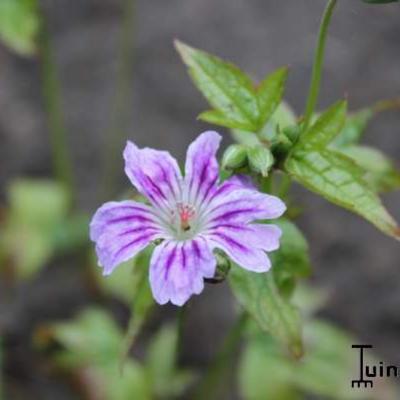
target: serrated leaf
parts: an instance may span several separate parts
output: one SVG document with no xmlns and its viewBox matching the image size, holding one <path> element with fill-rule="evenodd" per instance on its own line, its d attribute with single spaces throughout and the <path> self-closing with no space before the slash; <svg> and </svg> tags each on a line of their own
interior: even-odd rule
<svg viewBox="0 0 400 400">
<path fill-rule="evenodd" d="M 268 76 L 262 81 L 257 89 L 257 96 L 259 107 L 259 127 L 263 127 L 271 117 L 277 108 L 281 101 L 283 96 L 286 81 L 288 73 L 288 69 L 284 67 L 277 70 Z"/>
<path fill-rule="evenodd" d="M 349 157 L 365 171 L 364 179 L 374 192 L 386 192 L 400 188 L 400 173 L 394 166 L 392 161 L 383 153 L 377 149 L 371 147 L 358 145 L 354 145 L 352 146 L 346 146 L 340 149 L 340 151 Z"/>
<path fill-rule="evenodd" d="M 357 143 L 361 138 L 368 124 L 375 113 L 372 108 L 367 108 L 348 115 L 345 122 L 344 126 L 339 134 L 332 143 L 335 146 L 340 147 Z"/>
<path fill-rule="evenodd" d="M 201 91 L 211 105 L 217 110 L 223 114 L 225 119 L 236 122 L 241 124 L 242 129 L 254 131 L 257 125 L 259 115 L 258 104 L 254 89 L 251 80 L 238 68 L 232 64 L 224 61 L 217 57 L 200 50 L 191 47 L 179 41 L 175 41 L 175 45 L 185 64 L 188 66 L 190 75 L 197 88 Z"/>
<path fill-rule="evenodd" d="M 40 24 L 36 0 L 0 0 L 0 37 L 8 47 L 20 54 L 25 55 L 32 55 L 36 49 L 36 37 L 38 34 Z"/>
<path fill-rule="evenodd" d="M 400 231 L 396 223 L 383 206 L 378 196 L 373 193 L 363 179 L 364 171 L 349 158 L 346 156 L 328 149 L 317 150 L 319 149 L 295 150 L 286 161 L 285 166 L 288 173 L 296 180 L 309 189 L 334 203 L 355 213 L 360 215 L 369 221 L 383 232 L 398 239 L 400 236 Z"/>
<path fill-rule="evenodd" d="M 257 322 L 262 330 L 269 333 L 289 350 L 290 354 L 298 359 L 302 354 L 302 338 L 300 317 L 296 308 L 280 295 L 272 273 L 256 273 L 247 271 L 237 266 L 233 266 L 229 275 L 229 281 L 234 294 L 238 301 L 244 308 Z"/>
<path fill-rule="evenodd" d="M 301 135 L 297 144 L 296 145 L 297 148 L 304 147 L 322 148 L 327 146 L 340 132 L 345 122 L 347 103 L 344 101 L 339 101 L 332 106 L 320 115 L 314 124 L 305 132 Z"/>
</svg>

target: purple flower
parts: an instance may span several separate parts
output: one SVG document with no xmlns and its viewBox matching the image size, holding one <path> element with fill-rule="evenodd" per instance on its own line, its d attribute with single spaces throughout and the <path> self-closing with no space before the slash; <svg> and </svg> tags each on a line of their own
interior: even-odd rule
<svg viewBox="0 0 400 400">
<path fill-rule="evenodd" d="M 154 298 L 160 305 L 170 301 L 176 305 L 182 305 L 194 294 L 199 294 L 204 288 L 204 278 L 213 278 L 216 267 L 216 260 L 213 254 L 213 249 L 221 249 L 238 265 L 251 271 L 264 272 L 270 268 L 271 264 L 266 252 L 278 249 L 281 232 L 277 226 L 253 223 L 254 220 L 277 218 L 283 214 L 286 208 L 283 202 L 276 197 L 258 192 L 247 179 L 235 176 L 219 184 L 219 173 L 216 155 L 221 138 L 217 132 L 208 131 L 200 135 L 188 148 L 184 178 L 176 161 L 168 152 L 146 148 L 140 149 L 129 140 L 124 151 L 125 172 L 136 189 L 149 200 L 149 205 L 133 201 L 108 202 L 96 211 L 90 226 L 90 237 L 96 244 L 96 252 L 105 276 L 109 275 L 121 263 L 133 257 L 155 240 L 163 239 L 151 255 L 150 282 Z"/>
</svg>

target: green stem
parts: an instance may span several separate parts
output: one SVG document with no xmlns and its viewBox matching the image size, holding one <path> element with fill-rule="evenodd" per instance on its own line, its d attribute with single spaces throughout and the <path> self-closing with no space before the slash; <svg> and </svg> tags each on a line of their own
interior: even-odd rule
<svg viewBox="0 0 400 400">
<path fill-rule="evenodd" d="M 58 79 L 57 70 L 52 49 L 51 39 L 45 22 L 43 17 L 42 22 L 42 27 L 40 39 L 40 53 L 42 65 L 42 88 L 46 111 L 47 115 L 54 172 L 57 179 L 64 184 L 71 197 L 73 194 L 73 176 L 71 160 L 67 144 L 67 130 L 65 124 L 62 108 L 62 104 L 59 77 Z"/>
<path fill-rule="evenodd" d="M 291 186 L 291 177 L 287 174 L 285 173 L 281 178 L 280 185 L 278 191 L 278 197 L 280 197 L 282 199 L 286 199 L 287 196 Z"/>
<path fill-rule="evenodd" d="M 248 318 L 246 313 L 242 313 L 225 338 L 220 351 L 217 355 L 213 363 L 207 371 L 200 385 L 193 398 L 196 400 L 210 399 L 211 400 L 220 398 L 219 393 L 220 389 L 226 386 L 225 378 L 228 371 L 237 352 L 237 348 L 239 343 Z"/>
<path fill-rule="evenodd" d="M 323 60 L 328 28 L 330 23 L 334 8 L 338 0 L 329 0 L 324 12 L 321 23 L 318 38 L 316 53 L 315 52 L 311 81 L 303 123 L 302 132 L 305 132 L 308 128 L 315 109 L 319 94 Z"/>
<path fill-rule="evenodd" d="M 116 178 L 120 167 L 121 152 L 126 132 L 127 121 L 130 114 L 130 98 L 132 86 L 132 72 L 134 59 L 133 54 L 134 23 L 135 13 L 135 0 L 125 0 L 124 2 L 122 26 L 120 35 L 120 45 L 117 63 L 117 77 L 114 102 L 113 101 L 111 123 L 105 138 L 106 142 L 104 158 L 104 183 L 103 194 L 105 198 L 113 194 L 115 187 Z"/>
</svg>

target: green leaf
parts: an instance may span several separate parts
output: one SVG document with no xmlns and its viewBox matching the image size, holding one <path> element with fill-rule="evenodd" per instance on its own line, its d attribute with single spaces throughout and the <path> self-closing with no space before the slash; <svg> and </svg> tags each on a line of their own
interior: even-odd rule
<svg viewBox="0 0 400 400">
<path fill-rule="evenodd" d="M 55 250 L 55 235 L 64 225 L 69 201 L 67 192 L 60 184 L 50 181 L 21 179 L 12 183 L 8 190 L 9 209 L 4 228 L 1 232 L 0 239 L 1 251 L 11 262 L 18 278 L 27 279 L 33 276 L 44 266 Z"/>
<path fill-rule="evenodd" d="M 149 384 L 157 398 L 175 398 L 182 394 L 188 385 L 193 382 L 194 375 L 189 370 L 177 370 L 176 363 L 176 355 L 178 343 L 177 327 L 170 325 L 166 325 L 159 331 L 155 335 L 152 339 L 149 345 L 145 365 Z"/>
<path fill-rule="evenodd" d="M 76 366 L 89 364 L 98 365 L 104 365 L 117 360 L 119 352 L 119 346 L 122 336 L 114 321 L 104 311 L 97 309 L 88 309 L 83 312 L 73 321 L 55 324 L 52 327 L 52 332 L 55 339 L 66 348 L 65 352 L 70 354 L 69 362 L 71 367 Z"/>
<path fill-rule="evenodd" d="M 351 345 L 355 343 L 354 339 L 344 332 L 327 323 L 320 321 L 311 321 L 305 326 L 304 339 L 306 351 L 301 362 L 291 360 L 284 356 L 274 342 L 268 337 L 261 333 L 251 338 L 242 356 L 239 368 L 239 377 L 240 387 L 245 399 L 254 400 L 272 399 L 281 400 L 304 399 L 303 392 L 320 398 L 343 400 L 373 398 L 381 398 L 378 391 L 364 390 L 354 390 L 349 383 L 358 372 L 358 359 L 351 350 Z"/>
<path fill-rule="evenodd" d="M 62 366 L 80 372 L 86 387 L 90 393 L 103 393 L 108 400 L 121 400 L 137 398 L 148 400 L 153 398 L 144 368 L 134 360 L 130 360 L 126 363 L 123 374 L 119 373 L 118 364 L 119 350 L 122 337 L 122 333 L 108 314 L 99 309 L 88 309 L 79 315 L 75 320 L 63 323 L 55 324 L 50 328 L 55 340 L 65 347 L 56 359 Z"/>
<path fill-rule="evenodd" d="M 198 116 L 198 119 L 203 121 L 233 129 L 248 129 L 249 125 L 240 121 L 235 120 L 227 118 L 223 113 L 217 110 L 211 110 L 200 113 Z"/>
<path fill-rule="evenodd" d="M 36 39 L 39 30 L 40 24 L 36 0 L 0 0 L 0 37 L 4 42 L 8 46 L 13 50 L 22 55 L 32 55 L 36 49 Z"/>
<path fill-rule="evenodd" d="M 277 250 L 269 254 L 273 266 L 272 273 L 273 271 L 277 283 L 280 288 L 292 279 L 308 276 L 311 272 L 311 267 L 308 244 L 304 236 L 294 223 L 284 218 L 274 221 L 274 224 L 279 226 L 283 232 L 280 241 L 280 248 Z"/>
<path fill-rule="evenodd" d="M 298 359 L 302 354 L 302 338 L 300 317 L 296 308 L 280 295 L 272 273 L 257 273 L 247 271 L 237 266 L 233 266 L 229 275 L 229 280 L 234 294 L 238 301 L 244 308 L 257 322 L 262 330 L 269 333 L 289 350 L 290 354 Z"/>
<path fill-rule="evenodd" d="M 358 142 L 361 138 L 368 124 L 372 118 L 374 116 L 375 112 L 373 108 L 367 108 L 351 114 L 347 117 L 346 121 L 339 135 L 335 139 L 332 143 L 335 146 L 339 147 L 354 144 Z"/>
<path fill-rule="evenodd" d="M 340 132 L 345 122 L 347 103 L 344 101 L 339 101 L 332 106 L 322 114 L 312 126 L 305 132 L 300 137 L 296 147 L 297 148 L 303 147 L 304 148 L 315 147 L 321 148 L 326 147 Z"/>
<path fill-rule="evenodd" d="M 217 111 L 223 115 L 223 118 L 236 123 L 238 128 L 254 131 L 258 121 L 259 115 L 258 104 L 254 89 L 251 80 L 237 67 L 203 51 L 191 47 L 179 41 L 175 41 L 175 45 L 184 62 L 189 67 L 189 72 L 197 88 L 201 91 L 208 101 Z M 214 115 L 214 123 L 220 119 Z M 210 118 L 210 113 L 206 113 L 206 118 Z"/>
<path fill-rule="evenodd" d="M 400 231 L 396 223 L 383 206 L 378 196 L 373 193 L 363 179 L 364 171 L 349 158 L 346 156 L 328 149 L 316 150 L 312 149 L 304 150 L 295 150 L 286 161 L 285 166 L 288 173 L 295 179 L 307 188 L 334 203 L 355 213 L 360 215 L 373 224 L 384 233 L 399 239 L 400 235 Z"/>
<path fill-rule="evenodd" d="M 377 149 L 366 146 L 355 145 L 351 146 L 346 146 L 340 149 L 340 151 L 349 157 L 365 171 L 364 179 L 374 192 L 386 192 L 400 188 L 400 173 L 394 166 L 392 161 L 383 153 Z"/>
<path fill-rule="evenodd" d="M 274 163 L 274 158 L 270 150 L 267 148 L 260 145 L 256 147 L 252 147 L 247 150 L 247 156 L 250 168 L 255 172 L 260 174 L 264 177 L 267 177 L 269 174 L 269 172 L 272 167 Z"/>
<path fill-rule="evenodd" d="M 263 127 L 269 120 L 277 108 L 281 101 L 283 96 L 284 91 L 288 73 L 288 69 L 285 67 L 279 69 L 273 73 L 268 76 L 262 81 L 257 89 L 257 96 L 259 108 L 259 127 Z"/>
</svg>

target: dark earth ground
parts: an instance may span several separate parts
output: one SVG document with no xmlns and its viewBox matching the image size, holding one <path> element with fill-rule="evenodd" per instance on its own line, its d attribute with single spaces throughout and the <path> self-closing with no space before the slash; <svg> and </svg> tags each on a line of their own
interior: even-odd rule
<svg viewBox="0 0 400 400">
<path fill-rule="evenodd" d="M 188 143 L 207 126 L 194 119 L 206 106 L 200 95 L 193 87 L 172 46 L 175 37 L 236 62 L 257 79 L 281 65 L 290 65 L 291 69 L 286 98 L 298 112 L 302 111 L 309 80 L 311 61 L 318 24 L 325 2 L 321 0 L 201 0 L 138 0 L 136 14 L 135 65 L 132 71 L 134 93 L 129 120 L 125 128 L 126 136 L 141 145 L 168 149 L 182 160 Z M 297 187 L 294 195 L 306 210 L 299 222 L 309 240 L 314 267 L 312 282 L 317 286 L 327 288 L 331 296 L 322 314 L 374 346 L 382 357 L 400 366 L 400 300 L 399 245 L 358 218 Z M 78 178 L 80 206 L 91 212 L 98 206 L 95 196 L 100 180 L 101 149 L 110 123 L 110 110 L 114 95 L 117 50 L 121 13 L 120 1 L 111 0 L 48 0 L 42 2 L 49 17 L 61 78 L 70 145 Z M 380 99 L 400 96 L 400 5 L 368 6 L 357 0 L 341 0 L 337 8 L 329 39 L 321 98 L 321 108 L 346 94 L 353 110 Z M 83 282 L 83 274 L 71 260 L 63 259 L 52 265 L 35 281 L 12 290 L 0 290 L 0 329 L 11 337 L 5 378 L 18 388 L 11 399 L 74 399 L 68 387 L 50 377 L 29 346 L 29 332 L 39 321 L 70 317 L 91 299 Z M 40 90 L 39 67 L 37 61 L 18 58 L 0 46 L 0 186 L 3 200 L 5 185 L 16 176 L 50 176 L 50 155 Z M 233 319 L 233 307 L 227 287 L 212 286 L 192 302 L 186 334 L 185 362 L 202 366 L 213 356 Z M 381 115 L 371 124 L 365 141 L 377 146 L 398 160 L 400 152 L 400 112 Z M 400 220 L 400 193 L 385 196 L 385 204 Z M 113 303 L 108 305 L 114 309 L 126 319 L 126 312 Z M 123 176 L 121 167 L 120 189 L 125 188 L 128 182 Z"/>
</svg>

